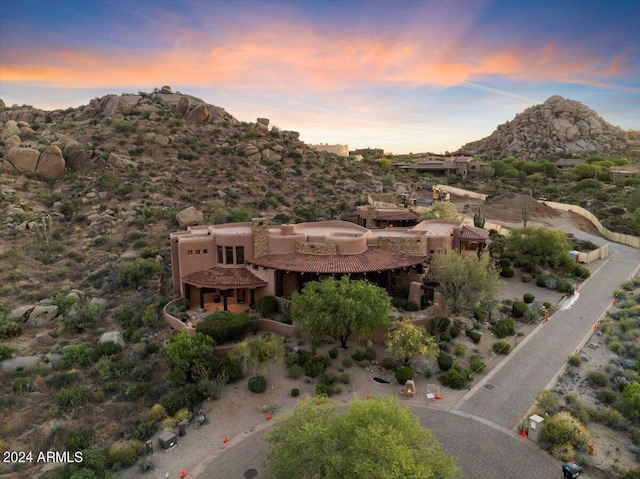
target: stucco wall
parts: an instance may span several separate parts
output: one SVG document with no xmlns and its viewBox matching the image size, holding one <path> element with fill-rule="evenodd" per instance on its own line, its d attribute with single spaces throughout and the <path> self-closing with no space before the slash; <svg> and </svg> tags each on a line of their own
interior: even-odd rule
<svg viewBox="0 0 640 479">
<path fill-rule="evenodd" d="M 407 254 L 421 256 L 427 256 L 429 243 L 427 235 L 421 235 L 419 236 L 413 236 L 391 237 L 386 236 L 378 238 L 378 244 L 383 247 L 384 247 Z"/>
</svg>

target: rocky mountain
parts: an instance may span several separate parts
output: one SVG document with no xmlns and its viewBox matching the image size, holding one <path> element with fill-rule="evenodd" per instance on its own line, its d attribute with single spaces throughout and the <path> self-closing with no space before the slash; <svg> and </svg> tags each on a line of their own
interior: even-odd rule
<svg viewBox="0 0 640 479">
<path fill-rule="evenodd" d="M 533 160 L 554 155 L 577 155 L 586 156 L 599 155 L 607 157 L 626 157 L 632 160 L 640 159 L 640 132 L 629 132 L 613 126 L 588 107 L 577 101 L 564 98 L 560 96 L 552 96 L 540 105 L 535 105 L 516 115 L 513 120 L 500 125 L 491 135 L 483 139 L 466 144 L 455 153 L 478 156 L 490 159 L 512 156 Z"/>
</svg>

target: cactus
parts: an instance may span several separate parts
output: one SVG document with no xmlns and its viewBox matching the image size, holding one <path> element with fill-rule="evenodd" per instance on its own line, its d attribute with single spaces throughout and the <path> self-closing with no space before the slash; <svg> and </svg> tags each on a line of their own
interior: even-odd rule
<svg viewBox="0 0 640 479">
<path fill-rule="evenodd" d="M 474 225 L 475 227 L 484 228 L 485 223 L 486 219 L 481 213 L 481 209 L 479 208 L 478 207 L 478 212 L 474 214 Z"/>
<path fill-rule="evenodd" d="M 528 202 L 527 200 L 522 208 L 522 213 L 523 227 L 526 227 L 528 222 L 530 218 L 530 208 Z"/>
<path fill-rule="evenodd" d="M 43 217 L 42 216 L 41 220 L 34 225 L 33 230 L 39 242 L 49 244 L 51 238 L 52 228 L 52 219 L 50 215 L 47 215 Z"/>
</svg>

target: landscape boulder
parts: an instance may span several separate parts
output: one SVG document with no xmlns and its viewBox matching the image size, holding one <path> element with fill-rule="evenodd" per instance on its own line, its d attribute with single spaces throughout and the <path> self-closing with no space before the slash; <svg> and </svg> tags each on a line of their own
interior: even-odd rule
<svg viewBox="0 0 640 479">
<path fill-rule="evenodd" d="M 51 145 L 40 155 L 35 172 L 50 180 L 57 180 L 64 174 L 65 166 L 65 161 L 62 152 L 58 146 L 54 145 Z"/>
<path fill-rule="evenodd" d="M 8 120 L 5 124 L 2 133 L 1 137 L 3 140 L 13 135 L 18 135 L 18 137 L 20 133 L 20 129 L 16 121 L 12 120 Z"/>
<path fill-rule="evenodd" d="M 125 343 L 121 333 L 117 331 L 111 331 L 109 332 L 104 332 L 99 339 L 100 344 L 108 342 L 112 342 L 123 347 L 125 346 Z"/>
<path fill-rule="evenodd" d="M 203 220 L 203 213 L 199 211 L 194 207 L 189 207 L 184 209 L 177 213 L 176 220 L 180 228 L 184 229 L 189 226 L 200 224 Z"/>
<path fill-rule="evenodd" d="M 59 310 L 58 306 L 54 305 L 37 305 L 30 313 L 28 318 L 28 322 L 35 325 L 41 325 L 46 323 L 50 321 L 55 318 L 59 314 Z"/>
<path fill-rule="evenodd" d="M 190 121 L 197 122 L 203 122 L 209 119 L 211 115 L 208 106 L 205 104 L 199 104 L 192 109 L 188 114 L 186 118 Z"/>
<path fill-rule="evenodd" d="M 29 316 L 31 312 L 35 307 L 35 305 L 24 305 L 12 310 L 8 314 L 8 318 L 14 321 L 21 322 L 25 322 Z"/>
<path fill-rule="evenodd" d="M 7 158 L 10 163 L 21 173 L 34 173 L 38 164 L 38 159 L 40 156 L 40 152 L 32 148 L 18 147 L 13 147 L 8 151 Z"/>
<path fill-rule="evenodd" d="M 38 356 L 21 356 L 2 361 L 0 364 L 0 368 L 3 372 L 8 373 L 13 373 L 24 369 L 28 367 L 34 366 L 39 364 L 42 359 Z"/>
</svg>

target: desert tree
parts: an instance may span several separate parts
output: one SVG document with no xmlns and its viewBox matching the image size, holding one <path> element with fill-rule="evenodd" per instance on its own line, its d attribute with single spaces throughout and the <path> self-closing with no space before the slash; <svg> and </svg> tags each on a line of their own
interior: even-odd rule
<svg viewBox="0 0 640 479">
<path fill-rule="evenodd" d="M 246 339 L 237 345 L 233 354 L 241 360 L 245 370 L 249 370 L 253 374 L 265 375 L 269 364 L 283 357 L 284 353 L 284 347 L 282 339 L 270 333 L 268 333 L 257 339 L 250 341 Z"/>
<path fill-rule="evenodd" d="M 176 335 L 172 336 L 164 350 L 164 353 L 171 368 L 173 377 L 182 377 L 189 382 L 195 382 L 202 371 L 207 371 L 218 364 L 218 359 L 215 354 L 215 342 L 211 337 L 198 333 L 192 336 L 187 331 L 182 331 Z"/>
<path fill-rule="evenodd" d="M 437 201 L 420 215 L 420 221 L 426 220 L 437 219 L 461 219 L 461 215 L 457 210 L 454 204 L 448 201 Z"/>
<path fill-rule="evenodd" d="M 406 319 L 397 323 L 397 328 L 389 334 L 389 338 L 387 342 L 387 347 L 392 354 L 402 360 L 405 365 L 409 365 L 410 360 L 414 357 L 419 356 L 425 356 L 436 357 L 439 353 L 439 347 L 437 341 L 427 333 L 426 329 L 415 325 Z"/>
<path fill-rule="evenodd" d="M 292 411 L 283 416 L 268 435 L 269 450 L 265 459 L 268 478 L 297 477 L 321 477 L 327 479 L 349 478 L 354 479 L 398 479 L 402 478 L 441 479 L 452 479 L 460 477 L 460 472 L 454 458 L 444 453 L 431 431 L 422 427 L 416 415 L 392 398 L 375 397 L 367 400 L 354 400 L 345 408 L 338 407 L 336 401 L 326 400 L 318 404 L 312 398 L 302 402 Z"/>
<path fill-rule="evenodd" d="M 448 250 L 447 252 L 436 256 L 431 264 L 434 278 L 439 284 L 440 291 L 444 294 L 446 303 L 451 312 L 455 314 L 468 311 L 472 311 L 478 308 L 488 308 L 496 302 L 499 288 L 500 277 L 499 272 L 489 255 L 485 254 L 479 256 L 473 255 L 464 255 L 453 250 Z"/>
<path fill-rule="evenodd" d="M 301 293 L 294 293 L 291 298 L 290 309 L 292 320 L 315 339 L 320 339 L 324 336 L 330 336 L 339 339 L 343 348 L 347 348 L 347 340 L 351 335 L 362 336 L 372 332 L 379 327 L 389 325 L 389 319 L 388 314 L 391 303 L 388 293 L 382 288 L 366 281 L 352 280 L 344 276 L 339 280 L 331 277 L 321 281 L 307 283 Z"/>
<path fill-rule="evenodd" d="M 530 267 L 547 267 L 557 270 L 562 270 L 574 265 L 569 254 L 572 248 L 572 246 L 564 232 L 537 227 L 527 227 L 512 230 L 510 235 L 504 239 L 505 249 L 514 255 L 514 265 L 527 265 Z"/>
</svg>

